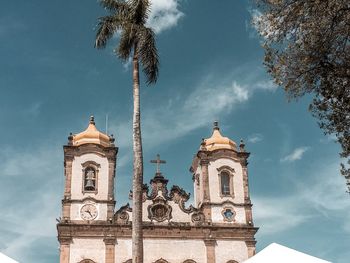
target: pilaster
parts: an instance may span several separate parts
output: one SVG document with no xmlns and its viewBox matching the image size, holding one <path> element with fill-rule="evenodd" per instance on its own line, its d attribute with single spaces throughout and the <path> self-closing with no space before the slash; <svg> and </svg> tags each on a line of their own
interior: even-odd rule
<svg viewBox="0 0 350 263">
<path fill-rule="evenodd" d="M 69 201 L 71 197 L 71 191 L 72 171 L 72 164 L 74 157 L 70 155 L 65 154 L 64 166 L 65 184 L 64 194 L 62 204 L 62 216 L 64 220 L 69 220 L 70 218 L 70 209 L 71 205 Z"/>
<path fill-rule="evenodd" d="M 208 159 L 201 159 L 200 163 L 202 172 L 203 180 L 203 203 L 206 202 L 210 202 L 210 198 L 209 181 L 209 173 L 208 169 L 209 161 Z"/>
<path fill-rule="evenodd" d="M 114 189 L 115 171 L 116 162 L 115 158 L 108 158 L 109 165 L 108 168 L 108 201 L 114 201 Z M 114 211 L 114 204 L 108 203 L 107 208 L 107 218 L 109 221 L 112 217 L 113 219 Z"/>
<path fill-rule="evenodd" d="M 207 259 L 206 263 L 216 263 L 215 252 L 215 247 L 217 244 L 215 239 L 205 239 L 204 242 L 206 247 L 206 251 Z"/>
<path fill-rule="evenodd" d="M 245 241 L 246 245 L 247 245 L 248 253 L 248 258 L 249 258 L 255 255 L 256 251 L 256 241 Z"/>
<path fill-rule="evenodd" d="M 201 157 L 204 158 L 200 160 L 201 169 L 202 175 L 202 183 L 203 195 L 202 206 L 203 212 L 205 216 L 205 220 L 210 223 L 212 219 L 211 216 L 210 197 L 209 178 L 209 172 L 208 170 L 209 160 L 206 158 Z"/>
<path fill-rule="evenodd" d="M 115 237 L 105 237 L 103 241 L 104 241 L 105 245 L 105 263 L 114 263 L 115 259 L 115 247 L 116 241 Z"/>
<path fill-rule="evenodd" d="M 66 197 L 70 198 L 71 194 L 71 189 L 72 171 L 72 167 L 73 157 L 69 156 L 70 157 L 65 156 L 64 165 L 65 183 L 64 197 L 66 198 Z"/>
<path fill-rule="evenodd" d="M 70 261 L 70 245 L 72 241 L 72 238 L 70 237 L 59 237 L 60 247 L 60 263 L 69 263 Z"/>
</svg>

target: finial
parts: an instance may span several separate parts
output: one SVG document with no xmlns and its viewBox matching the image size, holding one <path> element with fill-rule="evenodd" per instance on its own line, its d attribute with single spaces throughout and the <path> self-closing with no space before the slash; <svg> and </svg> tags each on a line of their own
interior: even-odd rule
<svg viewBox="0 0 350 263">
<path fill-rule="evenodd" d="M 112 133 L 109 137 L 109 140 L 111 144 L 114 144 L 115 140 L 114 136 L 113 135 Z"/>
<path fill-rule="evenodd" d="M 242 138 L 240 141 L 240 146 L 239 144 L 240 150 L 241 152 L 245 152 L 244 146 L 245 148 L 245 144 Z"/>
<path fill-rule="evenodd" d="M 200 149 L 201 151 L 205 151 L 206 149 L 205 144 L 205 140 L 206 139 L 202 138 L 201 145 L 200 144 Z"/>
<path fill-rule="evenodd" d="M 96 125 L 95 124 L 94 117 L 92 114 L 90 117 L 90 124 Z"/>
<path fill-rule="evenodd" d="M 219 130 L 220 129 L 218 125 L 218 121 L 214 121 L 213 125 L 214 125 L 213 129 L 215 130 Z"/>
<path fill-rule="evenodd" d="M 68 145 L 73 145 L 73 135 L 70 131 L 70 133 L 68 137 Z"/>
</svg>

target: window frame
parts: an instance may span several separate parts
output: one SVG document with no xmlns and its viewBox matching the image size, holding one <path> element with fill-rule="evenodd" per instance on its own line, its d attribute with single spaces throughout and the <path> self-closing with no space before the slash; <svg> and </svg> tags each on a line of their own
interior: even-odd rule
<svg viewBox="0 0 350 263">
<path fill-rule="evenodd" d="M 217 169 L 218 173 L 219 189 L 219 194 L 221 198 L 228 197 L 234 198 L 235 197 L 234 186 L 234 178 L 235 170 L 232 168 L 228 166 L 223 166 Z M 229 181 L 229 194 L 224 194 L 222 191 L 222 179 L 223 175 L 228 175 Z"/>
<path fill-rule="evenodd" d="M 93 161 L 88 161 L 82 164 L 83 169 L 82 170 L 82 192 L 83 194 L 87 194 L 91 193 L 96 195 L 98 192 L 98 184 L 99 174 L 100 164 L 97 163 Z M 87 190 L 85 189 L 86 171 L 88 169 L 93 169 L 95 172 L 95 189 L 93 190 Z"/>
</svg>

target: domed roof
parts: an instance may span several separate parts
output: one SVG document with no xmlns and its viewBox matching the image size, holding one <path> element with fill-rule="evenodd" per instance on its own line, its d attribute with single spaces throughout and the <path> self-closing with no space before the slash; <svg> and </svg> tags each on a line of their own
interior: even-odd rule
<svg viewBox="0 0 350 263">
<path fill-rule="evenodd" d="M 232 140 L 226 137 L 223 137 L 220 132 L 220 128 L 218 126 L 218 122 L 214 122 L 213 134 L 212 135 L 210 138 L 204 139 L 204 141 L 203 143 L 206 149 L 206 150 L 211 151 L 219 149 L 225 149 L 236 150 L 236 143 Z"/>
<path fill-rule="evenodd" d="M 91 115 L 89 124 L 86 130 L 73 136 L 73 146 L 78 146 L 84 144 L 92 143 L 93 144 L 98 144 L 107 147 L 107 146 L 111 146 L 111 141 L 109 136 L 97 130 L 93 115 L 92 117 Z"/>
</svg>

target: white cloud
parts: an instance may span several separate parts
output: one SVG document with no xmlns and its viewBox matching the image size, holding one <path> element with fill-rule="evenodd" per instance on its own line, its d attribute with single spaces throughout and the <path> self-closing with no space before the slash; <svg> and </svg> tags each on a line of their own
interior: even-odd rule
<svg viewBox="0 0 350 263">
<path fill-rule="evenodd" d="M 259 142 L 263 140 L 263 135 L 258 133 L 254 134 L 253 134 L 249 136 L 248 137 L 248 142 L 252 143 L 256 143 Z"/>
<path fill-rule="evenodd" d="M 180 0 L 151 0 L 151 13 L 148 22 L 148 26 L 152 27 L 156 33 L 160 33 L 160 32 L 171 28 L 177 25 L 180 18 L 184 15 L 178 8 Z"/>
<path fill-rule="evenodd" d="M 59 208 L 60 204 L 59 200 L 62 194 L 61 187 L 57 188 L 57 185 L 63 185 L 64 178 L 61 164 L 58 160 L 62 159 L 62 154 L 58 145 L 52 145 L 52 149 L 45 148 L 29 149 L 31 150 L 7 148 L 0 151 L 0 156 L 3 168 L 1 175 L 2 187 L 0 194 L 0 207 L 2 207 L 2 214 L 0 232 L 0 237 L 1 251 L 21 261 L 28 261 L 27 255 L 31 253 L 34 245 L 40 240 L 44 239 L 53 240 L 47 244 L 43 244 L 43 248 L 55 249 L 50 245 L 57 246 L 54 240 L 56 234 L 55 223 L 55 217 L 59 216 L 60 212 Z M 6 236 L 1 234 L 6 232 Z"/>
<path fill-rule="evenodd" d="M 130 70 L 132 62 L 132 57 L 130 56 L 127 61 L 123 63 L 123 67 L 125 73 L 126 72 Z"/>
<path fill-rule="evenodd" d="M 152 108 L 146 108 L 142 113 L 142 136 L 143 142 L 149 149 L 165 142 L 171 142 L 197 129 L 205 126 L 209 127 L 214 120 L 219 120 L 228 115 L 240 105 L 247 102 L 257 91 L 271 92 L 272 90 L 266 88 L 266 81 L 261 79 L 260 72 L 251 71 L 251 65 L 247 65 L 242 67 L 237 71 L 230 72 L 223 77 L 221 75 L 204 74 L 206 77 L 200 81 L 193 87 L 192 91 L 177 95 L 177 97 L 172 97 L 168 100 L 153 106 Z M 119 119 L 111 122 L 111 129 L 116 136 L 116 144 L 121 148 L 131 148 L 132 143 L 132 139 L 130 135 L 132 131 L 131 119 Z M 120 151 L 122 161 L 118 163 L 119 166 L 129 164 L 131 156 L 127 150 Z M 240 76 L 244 76 L 245 80 L 237 80 Z M 116 125 L 112 123 L 123 123 L 123 125 Z M 262 138 L 251 139 L 256 141 Z M 124 152 L 128 156 L 123 156 Z"/>
<path fill-rule="evenodd" d="M 142 135 L 145 143 L 151 146 L 155 146 L 160 144 L 165 141 L 169 141 L 174 140 L 198 128 L 208 125 L 219 117 L 230 113 L 239 105 L 249 100 L 254 91 L 248 89 L 248 86 L 239 84 L 235 81 L 231 81 L 231 84 L 219 83 L 213 80 L 206 80 L 197 85 L 191 93 L 186 95 L 184 100 L 180 97 L 176 98 L 172 98 L 167 102 L 155 108 L 149 109 L 144 112 L 142 121 L 143 127 Z M 112 126 L 111 129 L 116 130 L 118 147 L 129 147 L 131 144 L 131 122 L 129 119 L 127 122 L 123 121 L 123 126 Z"/>
<path fill-rule="evenodd" d="M 327 134 L 327 135 L 321 138 L 320 141 L 322 143 L 326 144 L 332 142 L 337 142 L 337 138 L 335 134 Z"/>
<path fill-rule="evenodd" d="M 277 90 L 278 86 L 275 84 L 274 84 L 272 80 L 267 80 L 265 81 L 261 81 L 257 83 L 256 84 L 256 88 L 259 89 L 271 91 L 273 91 Z"/>
<path fill-rule="evenodd" d="M 236 99 L 241 102 L 247 101 L 249 97 L 249 94 L 248 89 L 237 84 L 238 83 L 234 81 L 232 85 L 233 90 L 236 96 Z"/>
<path fill-rule="evenodd" d="M 302 224 L 311 224 L 310 220 L 316 220 L 320 217 L 329 219 L 331 224 L 340 218 L 340 227 L 349 234 L 350 232 L 350 203 L 348 195 L 346 192 L 345 181 L 338 173 L 339 167 L 336 162 L 318 164 L 311 164 L 309 170 L 305 173 L 310 175 L 304 178 L 302 182 L 289 176 L 288 182 L 292 190 L 290 194 L 286 195 L 284 194 L 266 197 L 252 195 L 252 202 L 254 205 L 253 214 L 256 226 L 261 226 L 259 232 L 262 236 L 290 231 L 294 228 Z"/>
<path fill-rule="evenodd" d="M 300 160 L 303 156 L 306 151 L 309 150 L 309 147 L 297 147 L 293 152 L 286 156 L 282 158 L 281 157 L 281 162 L 293 162 L 297 160 Z"/>
<path fill-rule="evenodd" d="M 290 230 L 295 227 L 308 220 L 311 216 L 310 214 L 300 213 L 301 209 L 298 205 L 298 201 L 293 197 L 270 197 L 269 198 L 263 197 L 253 197 L 254 211 L 253 210 L 254 219 L 257 224 L 261 226 L 260 230 L 264 235 L 268 235 Z"/>
</svg>

